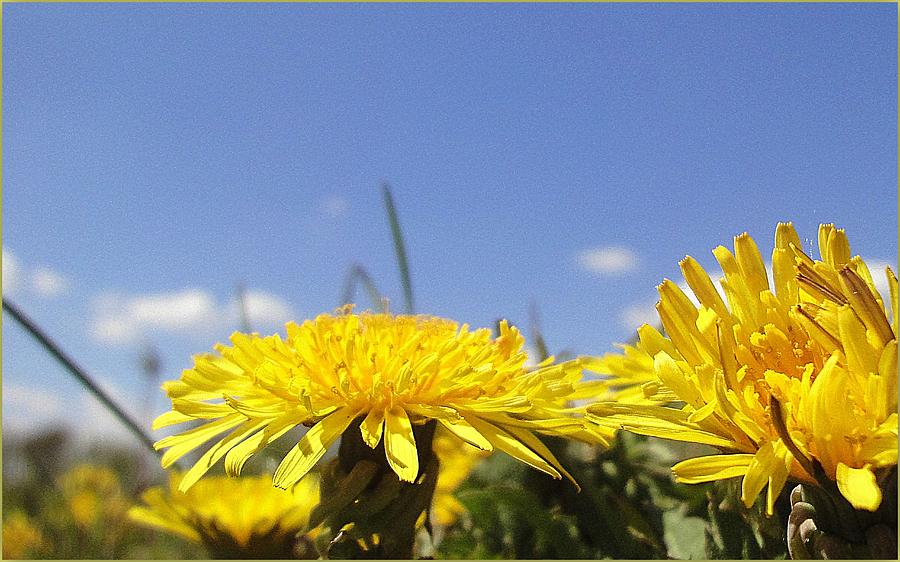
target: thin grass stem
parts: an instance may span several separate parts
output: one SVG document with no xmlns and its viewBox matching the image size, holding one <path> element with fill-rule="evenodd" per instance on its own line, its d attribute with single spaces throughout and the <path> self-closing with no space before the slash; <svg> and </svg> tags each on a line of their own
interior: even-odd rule
<svg viewBox="0 0 900 562">
<path fill-rule="evenodd" d="M 391 230 L 396 254 L 401 275 L 401 280 L 403 287 L 406 309 L 407 314 L 413 314 L 415 309 L 413 295 L 411 279 L 403 236 L 392 195 L 388 183 L 382 186 L 386 210 Z"/>
<path fill-rule="evenodd" d="M 2 303 L 2 309 L 11 315 L 29 334 L 35 338 L 48 353 L 52 356 L 92 394 L 149 450 L 158 455 L 162 454 L 153 447 L 153 440 L 141 430 L 138 424 L 127 415 L 115 402 L 110 396 L 99 387 L 87 373 L 26 315 L 14 304 L 3 298 Z"/>
<path fill-rule="evenodd" d="M 243 332 L 248 334 L 252 332 L 252 328 L 250 323 L 246 300 L 246 288 L 242 283 L 237 285 L 236 290 L 238 303 L 240 327 Z"/>
</svg>

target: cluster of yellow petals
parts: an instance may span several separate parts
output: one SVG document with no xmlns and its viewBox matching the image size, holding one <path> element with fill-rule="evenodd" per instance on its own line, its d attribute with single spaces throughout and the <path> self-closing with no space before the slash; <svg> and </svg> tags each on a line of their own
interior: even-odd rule
<svg viewBox="0 0 900 562">
<path fill-rule="evenodd" d="M 103 466 L 88 464 L 80 464 L 75 466 L 60 477 L 59 484 L 69 512 L 77 525 L 84 528 L 117 522 L 125 515 L 128 504 L 118 476 L 109 468 Z"/>
<path fill-rule="evenodd" d="M 8 560 L 35 558 L 41 557 L 48 544 L 46 538 L 40 530 L 25 513 L 16 509 L 4 518 L 2 526 L 2 558 Z"/>
<path fill-rule="evenodd" d="M 275 488 L 268 476 L 245 476 L 238 478 L 212 476 L 202 480 L 185 493 L 176 488 L 181 475 L 171 473 L 169 485 L 149 488 L 141 496 L 143 504 L 131 508 L 128 513 L 130 518 L 141 525 L 162 530 L 198 543 L 215 544 L 225 541 L 245 548 L 251 545 L 254 537 L 264 537 L 267 542 L 291 541 L 297 533 L 305 531 L 313 508 L 317 505 L 319 483 L 317 475 L 311 474 L 287 490 Z"/>
<path fill-rule="evenodd" d="M 672 468 L 681 482 L 693 483 L 743 476 L 742 499 L 749 506 L 766 486 L 768 512 L 787 479 L 819 484 L 823 475 L 835 483 L 843 496 L 857 509 L 877 510 L 882 498 L 876 475 L 879 469 L 897 464 L 897 278 L 888 267 L 886 272 L 890 295 L 888 308 L 863 260 L 853 256 L 844 231 L 825 224 L 819 229 L 819 261 L 806 255 L 791 224 L 777 226 L 773 253 L 771 283 L 758 247 L 746 233 L 735 237 L 734 253 L 719 245 L 713 252 L 722 269 L 724 300 L 700 264 L 688 256 L 679 265 L 698 305 L 669 279 L 659 286 L 658 312 L 666 336 L 647 324 L 638 329 L 639 342 L 601 360 L 592 367 L 613 377 L 607 384 L 622 383 L 624 400 L 597 403 L 586 410 L 588 419 L 606 428 L 621 428 L 648 435 L 712 445 L 726 454 L 687 459 Z"/>
<path fill-rule="evenodd" d="M 287 337 L 232 334 L 232 346 L 217 345 L 218 355 L 196 356 L 194 367 L 185 371 L 180 380 L 167 382 L 162 386 L 172 401 L 172 409 L 154 421 L 154 429 L 200 419 L 205 424 L 159 441 L 155 446 L 167 449 L 162 462 L 164 467 L 225 431 L 231 431 L 209 448 L 186 474 L 179 487 L 186 490 L 223 457 L 227 474 L 236 476 L 251 456 L 299 424 L 310 428 L 280 463 L 273 480 L 278 487 L 287 487 L 302 478 L 344 432 L 358 424 L 363 441 L 374 449 L 382 442 L 388 462 L 401 480 L 413 482 L 419 471 L 413 426 L 433 420 L 459 439 L 483 450 L 499 449 L 557 478 L 568 474 L 534 432 L 559 434 L 589 440 L 594 436 L 566 401 L 592 396 L 597 389 L 583 380 L 580 359 L 553 365 L 551 359 L 533 369 L 525 368 L 524 340 L 518 330 L 501 321 L 496 339 L 487 328 L 470 331 L 469 326 L 434 317 L 368 313 L 354 314 L 347 310 L 335 315 L 324 314 L 300 324 L 287 324 Z"/>
</svg>

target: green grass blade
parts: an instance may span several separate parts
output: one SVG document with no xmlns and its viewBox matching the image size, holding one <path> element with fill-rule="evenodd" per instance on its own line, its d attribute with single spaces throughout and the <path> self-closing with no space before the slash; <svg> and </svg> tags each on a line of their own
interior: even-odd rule
<svg viewBox="0 0 900 562">
<path fill-rule="evenodd" d="M 538 356 L 536 359 L 539 362 L 546 360 L 550 355 L 545 339 L 543 337 L 540 326 L 540 321 L 538 309 L 536 302 L 532 301 L 529 307 L 529 320 L 532 344 Z"/>
<path fill-rule="evenodd" d="M 412 315 L 415 309 L 413 295 L 411 279 L 408 264 L 407 256 L 401 228 L 399 222 L 397 212 L 389 186 L 385 184 L 382 186 L 386 210 L 391 230 L 401 276 L 407 313 Z"/>
<path fill-rule="evenodd" d="M 8 313 L 33 337 L 71 374 L 113 414 L 144 446 L 155 454 L 160 455 L 162 454 L 153 447 L 153 440 L 114 402 L 112 398 L 103 391 L 84 370 L 78 365 L 29 318 L 15 305 L 3 297 L 2 302 L 2 309 Z"/>
<path fill-rule="evenodd" d="M 238 302 L 239 314 L 239 319 L 241 331 L 248 334 L 252 332 L 249 316 L 246 303 L 246 290 L 243 284 L 238 284 L 236 290 Z"/>
<path fill-rule="evenodd" d="M 342 304 L 350 304 L 354 301 L 357 284 L 361 283 L 365 289 L 374 308 L 383 304 L 383 298 L 367 271 L 360 264 L 353 264 L 348 273 L 341 300 Z"/>
</svg>

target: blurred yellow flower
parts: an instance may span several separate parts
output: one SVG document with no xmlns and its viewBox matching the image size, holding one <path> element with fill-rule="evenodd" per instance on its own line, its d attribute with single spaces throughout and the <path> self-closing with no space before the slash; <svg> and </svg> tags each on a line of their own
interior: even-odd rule
<svg viewBox="0 0 900 562">
<path fill-rule="evenodd" d="M 433 420 L 465 442 L 487 451 L 498 448 L 525 463 L 558 478 L 568 474 L 534 432 L 553 433 L 588 439 L 591 435 L 574 411 L 564 406 L 565 400 L 591 395 L 591 384 L 582 382 L 582 367 L 579 360 L 553 365 L 549 361 L 530 371 L 525 366 L 524 340 L 517 329 L 501 322 L 496 340 L 488 329 L 470 331 L 468 326 L 435 317 L 365 313 L 353 314 L 347 309 L 339 315 L 324 314 L 300 325 L 289 322 L 285 341 L 278 334 L 266 337 L 233 333 L 230 346 L 215 346 L 220 355 L 197 356 L 193 368 L 185 371 L 180 380 L 163 384 L 174 408 L 154 421 L 154 429 L 195 420 L 207 420 L 203 425 L 158 441 L 155 446 L 167 449 L 162 462 L 164 467 L 228 429 L 232 432 L 217 441 L 186 474 L 179 487 L 185 491 L 210 467 L 224 457 L 226 473 L 236 475 L 251 456 L 299 424 L 310 428 L 281 462 L 274 476 L 275 485 L 286 488 L 303 477 L 346 430 L 359 428 L 363 441 L 374 450 L 382 440 L 388 463 L 402 481 L 415 482 L 420 469 L 412 427 Z"/>
<path fill-rule="evenodd" d="M 97 520 L 99 499 L 94 491 L 84 491 L 78 492 L 67 498 L 70 511 L 77 524 L 83 527 L 87 527 L 92 525 Z"/>
<path fill-rule="evenodd" d="M 40 558 L 45 547 L 45 539 L 40 531 L 23 512 L 15 510 L 3 521 L 2 530 L 2 559 L 21 559 Z"/>
<path fill-rule="evenodd" d="M 117 475 L 110 468 L 88 464 L 79 464 L 62 475 L 59 482 L 62 493 L 70 513 L 76 524 L 84 528 L 88 528 L 100 523 L 113 521 L 123 517 L 128 507 Z"/>
<path fill-rule="evenodd" d="M 445 526 L 453 524 L 459 516 L 466 512 L 465 508 L 453 494 L 456 490 L 468 476 L 478 463 L 486 457 L 488 453 L 464 443 L 445 430 L 438 430 L 435 434 L 433 444 L 433 450 L 438 459 L 440 466 L 432 506 L 431 517 L 434 524 Z"/>
<path fill-rule="evenodd" d="M 726 277 L 721 282 L 725 297 L 724 301 L 701 266 L 690 256 L 680 262 L 682 273 L 700 305 L 695 305 L 674 282 L 666 280 L 658 287 L 661 299 L 656 307 L 668 338 L 646 324 L 639 329 L 640 342 L 626 348 L 626 357 L 609 355 L 592 367 L 622 378 L 624 388 L 640 388 L 645 403 L 602 402 L 588 408 L 588 418 L 607 428 L 618 427 L 647 435 L 711 445 L 729 453 L 689 459 L 672 467 L 678 481 L 693 483 L 743 476 L 742 499 L 748 507 L 766 486 L 768 513 L 787 479 L 826 485 L 829 478 L 854 508 L 875 511 L 882 501 L 876 471 L 897 464 L 897 279 L 889 267 L 886 272 L 890 295 L 890 310 L 886 309 L 865 262 L 852 254 L 844 231 L 825 224 L 819 228 L 820 260 L 813 260 L 802 251 L 800 240 L 790 223 L 778 225 L 772 257 L 772 291 L 764 262 L 753 240 L 746 233 L 735 238 L 735 254 L 720 246 L 713 251 Z"/>
<path fill-rule="evenodd" d="M 186 492 L 178 491 L 177 485 L 181 475 L 172 473 L 168 487 L 161 486 L 148 489 L 141 496 L 144 505 L 132 507 L 127 514 L 134 521 L 145 526 L 159 529 L 205 545 L 213 555 L 228 555 L 234 557 L 279 557 L 291 554 L 296 534 L 306 529 L 312 509 L 318 504 L 318 476 L 310 474 L 288 490 L 274 488 L 268 476 L 248 476 L 237 478 L 219 476 L 206 478 Z"/>
</svg>

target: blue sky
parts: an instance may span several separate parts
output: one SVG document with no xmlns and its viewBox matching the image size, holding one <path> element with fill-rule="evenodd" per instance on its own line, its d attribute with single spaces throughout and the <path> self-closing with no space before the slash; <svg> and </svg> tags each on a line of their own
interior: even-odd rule
<svg viewBox="0 0 900 562">
<path fill-rule="evenodd" d="M 876 263 L 897 263 L 897 9 L 895 5 L 8 5 L 3 5 L 3 294 L 24 308 L 137 415 L 143 415 L 148 389 L 136 362 L 145 345 L 158 346 L 167 379 L 236 328 L 235 286 L 246 285 L 255 329 L 274 332 L 287 318 L 303 319 L 336 307 L 351 264 L 362 263 L 399 312 L 403 299 L 379 187 L 389 181 L 405 228 L 418 310 L 486 327 L 502 316 L 525 326 L 534 301 L 550 348 L 600 354 L 629 337 L 655 301 L 655 286 L 665 277 L 679 279 L 677 261 L 689 253 L 714 270 L 711 249 L 748 230 L 768 254 L 777 221 L 793 220 L 804 240 L 814 240 L 820 221 L 846 227 L 855 251 Z M 10 432 L 68 418 L 81 432 L 116 431 L 100 409 L 5 314 L 3 318 L 3 424 Z M 157 391 L 155 411 L 166 405 Z"/>
</svg>

